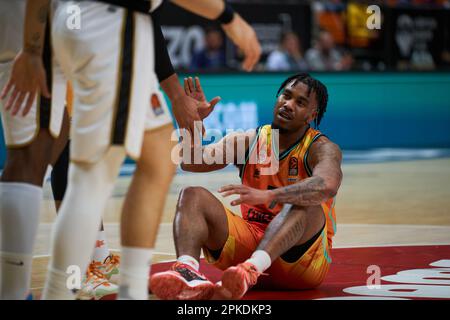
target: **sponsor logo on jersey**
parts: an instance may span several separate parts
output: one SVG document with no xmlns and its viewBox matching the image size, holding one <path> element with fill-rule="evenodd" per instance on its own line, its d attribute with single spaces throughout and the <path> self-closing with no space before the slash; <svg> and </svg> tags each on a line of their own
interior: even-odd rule
<svg viewBox="0 0 450 320">
<path fill-rule="evenodd" d="M 252 208 L 251 207 L 248 211 L 247 216 L 247 220 L 250 221 L 269 224 L 272 219 L 273 219 L 273 215 L 270 213 L 264 213 L 256 210 Z"/>
<path fill-rule="evenodd" d="M 298 174 L 298 158 L 293 156 L 289 160 L 289 171 L 288 175 L 291 176 L 297 176 Z"/>
<path fill-rule="evenodd" d="M 165 113 L 163 109 L 160 101 L 157 95 L 158 94 L 152 94 L 150 103 L 153 111 L 156 116 L 159 116 Z"/>
</svg>

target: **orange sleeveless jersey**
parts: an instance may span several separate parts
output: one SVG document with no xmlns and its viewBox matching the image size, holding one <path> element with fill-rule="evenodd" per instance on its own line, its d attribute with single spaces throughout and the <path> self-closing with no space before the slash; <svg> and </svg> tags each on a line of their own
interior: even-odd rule
<svg viewBox="0 0 450 320">
<path fill-rule="evenodd" d="M 278 152 L 277 139 L 273 137 L 271 125 L 267 125 L 260 127 L 257 131 L 257 137 L 250 148 L 244 165 L 241 170 L 241 179 L 243 184 L 260 190 L 273 189 L 286 186 L 297 183 L 306 178 L 312 176 L 312 171 L 309 167 L 306 160 L 311 144 L 320 137 L 322 133 L 312 128 L 307 129 L 306 133 L 293 145 L 283 152 L 278 157 Z M 241 204 L 241 211 L 244 219 L 251 223 L 257 224 L 261 228 L 265 229 L 270 221 L 281 211 L 284 205 L 276 203 L 256 205 Z M 327 219 L 327 237 L 330 244 L 332 236 L 336 233 L 336 220 L 334 206 L 334 198 L 330 198 L 325 202 L 321 204 Z M 272 173 L 268 168 L 272 167 Z M 280 161 L 276 161 L 277 157 Z"/>
</svg>

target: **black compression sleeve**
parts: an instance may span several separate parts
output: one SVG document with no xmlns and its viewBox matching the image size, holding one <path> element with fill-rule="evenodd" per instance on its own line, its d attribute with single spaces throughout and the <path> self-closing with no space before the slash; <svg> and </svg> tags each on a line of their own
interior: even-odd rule
<svg viewBox="0 0 450 320">
<path fill-rule="evenodd" d="M 166 45 L 166 42 L 161 29 L 160 21 L 158 12 L 155 12 L 152 16 L 153 23 L 154 29 L 154 37 L 155 59 L 155 71 L 158 78 L 159 82 L 161 82 L 166 79 L 170 76 L 175 73 L 173 66 L 170 59 Z"/>
</svg>

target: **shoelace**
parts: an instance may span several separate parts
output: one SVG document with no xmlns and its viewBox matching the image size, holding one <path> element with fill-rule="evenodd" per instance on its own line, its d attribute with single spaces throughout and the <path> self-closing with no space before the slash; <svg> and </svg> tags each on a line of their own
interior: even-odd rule
<svg viewBox="0 0 450 320">
<path fill-rule="evenodd" d="M 107 265 L 108 264 L 115 265 L 120 264 L 120 257 L 117 255 L 111 254 L 107 257 L 106 257 L 103 263 L 103 264 Z"/>
<path fill-rule="evenodd" d="M 101 265 L 101 263 L 96 261 L 93 261 L 89 266 L 87 272 L 87 280 L 92 279 L 93 277 L 98 278 L 93 280 L 95 281 L 106 281 L 105 275 L 103 274 L 99 268 Z"/>
</svg>

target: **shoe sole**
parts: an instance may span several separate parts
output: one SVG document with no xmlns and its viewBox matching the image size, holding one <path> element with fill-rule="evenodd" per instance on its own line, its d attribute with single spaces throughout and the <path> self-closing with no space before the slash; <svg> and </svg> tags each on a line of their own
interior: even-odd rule
<svg viewBox="0 0 450 320">
<path fill-rule="evenodd" d="M 214 283 L 209 283 L 201 284 L 194 286 L 190 286 L 185 281 L 185 280 L 175 275 L 164 273 L 162 274 L 156 274 L 151 277 L 150 282 L 150 286 L 152 293 L 156 295 L 159 299 L 166 300 L 209 300 L 214 293 Z"/>
<path fill-rule="evenodd" d="M 223 289 L 227 290 L 231 296 L 231 299 L 239 299 L 243 297 L 247 290 L 243 277 L 241 273 L 239 273 L 237 269 L 228 269 L 223 272 L 222 278 L 222 285 Z"/>
</svg>

